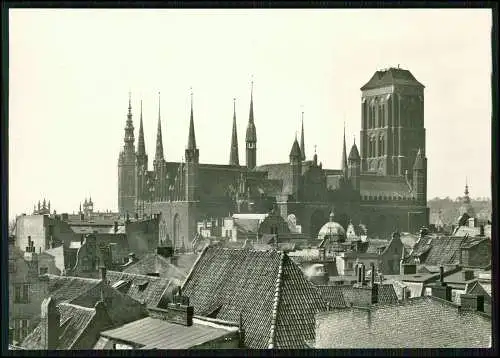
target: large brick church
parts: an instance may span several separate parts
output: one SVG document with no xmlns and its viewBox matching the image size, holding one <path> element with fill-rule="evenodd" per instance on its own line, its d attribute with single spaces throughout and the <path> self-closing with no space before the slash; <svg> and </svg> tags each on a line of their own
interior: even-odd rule
<svg viewBox="0 0 500 358">
<path fill-rule="evenodd" d="M 231 213 L 266 213 L 274 206 L 285 220 L 292 213 L 305 234 L 314 238 L 333 210 L 335 221 L 346 227 L 349 222 L 366 226 L 370 236 L 385 236 L 395 230 L 414 232 L 422 226 L 428 224 L 429 210 L 427 206 L 427 161 L 425 152 L 424 101 L 424 86 L 408 71 L 398 67 L 377 71 L 362 88 L 360 150 L 354 142 L 348 154 L 344 134 L 341 169 L 323 169 L 316 153 L 308 160 L 304 151 L 304 135 L 303 122 L 300 145 L 296 137 L 292 143 L 288 160 L 283 163 L 256 165 L 257 133 L 254 115 L 253 84 L 251 89 L 249 115 L 245 139 L 246 159 L 245 165 L 240 164 L 236 122 L 234 113 L 228 165 L 200 163 L 195 133 L 195 118 L 191 99 L 189 130 L 185 158 L 182 162 L 166 161 L 163 150 L 161 117 L 159 112 L 155 155 L 152 170 L 148 170 L 148 156 L 145 150 L 142 110 L 136 151 L 130 99 L 125 130 L 124 145 L 118 159 L 118 199 L 119 211 L 122 216 L 144 215 L 144 211 L 160 214 L 160 240 L 170 237 L 176 247 L 187 247 L 196 234 L 196 223 L 205 219 L 226 217 Z"/>
</svg>

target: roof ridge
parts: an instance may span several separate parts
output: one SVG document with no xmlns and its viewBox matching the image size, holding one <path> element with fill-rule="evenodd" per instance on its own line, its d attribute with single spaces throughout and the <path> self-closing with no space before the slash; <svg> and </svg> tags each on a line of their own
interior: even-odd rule
<svg viewBox="0 0 500 358">
<path fill-rule="evenodd" d="M 276 323 L 278 307 L 279 307 L 280 291 L 281 287 L 283 270 L 283 266 L 286 254 L 283 252 L 281 252 L 280 262 L 278 270 L 278 273 L 275 286 L 275 290 L 271 323 L 270 334 L 268 346 L 270 349 L 274 348 Z"/>
<path fill-rule="evenodd" d="M 108 273 L 114 273 L 122 275 L 128 275 L 133 276 L 150 279 L 155 280 L 156 280 L 167 279 L 165 278 L 160 277 L 145 275 L 141 274 L 131 273 L 123 271 L 119 271 L 109 270 Z"/>
<path fill-rule="evenodd" d="M 101 281 L 100 279 L 91 278 L 75 276 L 64 276 L 52 274 L 45 274 L 43 275 L 49 278 L 49 279 L 52 278 L 64 280 L 76 279 L 81 280 L 93 282 L 95 281 L 97 283 Z"/>
<path fill-rule="evenodd" d="M 209 247 L 212 247 L 210 245 L 206 245 L 203 249 L 202 251 L 196 259 L 190 270 L 186 276 L 181 286 L 181 289 L 184 290 L 186 284 L 191 277 L 195 269 L 198 265 L 200 260 L 207 251 Z"/>
</svg>

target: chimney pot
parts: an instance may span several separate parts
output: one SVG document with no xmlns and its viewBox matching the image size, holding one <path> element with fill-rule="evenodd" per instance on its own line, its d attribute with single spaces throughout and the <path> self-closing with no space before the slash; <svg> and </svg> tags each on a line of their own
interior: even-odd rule
<svg viewBox="0 0 500 358">
<path fill-rule="evenodd" d="M 106 282 L 107 277 L 106 276 L 106 267 L 102 266 L 100 267 L 101 279 L 104 282 Z"/>
<path fill-rule="evenodd" d="M 55 301 L 52 297 L 48 297 L 42 301 L 41 308 L 41 341 L 44 348 L 48 350 L 52 350 L 57 349 L 59 342 L 60 320 L 60 314 L 56 305 Z"/>
<path fill-rule="evenodd" d="M 444 267 L 442 266 L 440 266 L 440 282 L 441 286 L 444 286 L 445 285 L 444 280 Z"/>
</svg>

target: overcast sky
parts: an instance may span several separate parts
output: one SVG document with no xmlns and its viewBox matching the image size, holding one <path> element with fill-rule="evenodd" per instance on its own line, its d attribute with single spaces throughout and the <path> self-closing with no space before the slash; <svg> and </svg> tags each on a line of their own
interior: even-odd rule
<svg viewBox="0 0 500 358">
<path fill-rule="evenodd" d="M 251 75 L 254 79 L 254 109 L 258 140 L 257 164 L 286 162 L 296 131 L 300 130 L 300 112 L 304 110 L 306 156 L 311 159 L 317 144 L 317 155 L 325 168 L 340 168 L 343 124 L 345 120 L 348 148 L 360 130 L 360 88 L 377 70 L 399 65 L 408 70 L 425 86 L 425 117 L 428 164 L 428 198 L 462 195 L 467 176 L 472 197 L 491 195 L 491 11 L 481 9 L 339 10 L 280 10 L 71 10 L 10 10 L 9 167 L 9 217 L 23 212 L 31 213 L 35 202 L 46 197 L 58 212 L 76 211 L 80 202 L 91 194 L 97 210 L 117 210 L 117 159 L 122 147 L 128 102 L 128 92 L 132 91 L 132 101 L 136 139 L 138 134 L 140 99 L 143 103 L 145 140 L 151 168 L 154 155 L 158 110 L 158 91 L 161 91 L 162 128 L 166 161 L 180 161 L 187 141 L 189 112 L 189 88 L 193 87 L 195 127 L 201 162 L 228 164 L 234 96 L 236 101 L 240 163 L 245 164 L 244 139 L 249 111 Z"/>
</svg>

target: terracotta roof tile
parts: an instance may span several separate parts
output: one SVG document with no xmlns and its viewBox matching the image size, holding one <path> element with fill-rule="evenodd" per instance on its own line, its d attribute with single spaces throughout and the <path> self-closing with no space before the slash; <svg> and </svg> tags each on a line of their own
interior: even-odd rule
<svg viewBox="0 0 500 358">
<path fill-rule="evenodd" d="M 317 317 L 318 325 L 315 348 L 398 348 L 404 347 L 411 348 L 484 348 L 491 347 L 492 333 L 491 318 L 478 312 L 460 310 L 456 305 L 431 296 L 425 296 L 406 300 L 403 304 L 374 306 L 369 310 L 351 308 L 319 313 Z"/>
<path fill-rule="evenodd" d="M 216 247 L 207 247 L 183 285 L 183 293 L 190 298 L 190 303 L 194 306 L 195 314 L 213 316 L 218 319 L 237 322 L 241 311 L 243 319 L 243 327 L 245 331 L 245 342 L 247 347 L 261 349 L 268 348 L 271 337 L 274 337 L 274 347 L 283 348 L 298 348 L 304 346 L 304 340 L 314 336 L 314 314 L 317 310 L 326 308 L 326 304 L 311 283 L 305 279 L 300 269 L 285 255 L 276 251 L 262 251 L 243 249 L 231 249 Z M 278 298 L 275 302 L 275 294 L 278 287 Z M 276 322 L 272 333 L 273 316 Z"/>
<path fill-rule="evenodd" d="M 393 284 L 379 284 L 378 295 L 378 302 L 377 304 L 381 305 L 394 304 L 398 303 L 398 297 L 394 288 Z M 353 285 L 341 285 L 340 288 L 341 289 L 346 302 L 350 305 L 355 299 L 356 295 L 358 291 Z"/>
<path fill-rule="evenodd" d="M 348 307 L 348 303 L 346 301 L 344 297 L 343 290 L 341 285 L 317 285 L 318 290 L 325 301 L 329 303 L 330 308 L 341 308 Z"/>
<path fill-rule="evenodd" d="M 58 308 L 60 313 L 61 331 L 59 338 L 59 342 L 58 349 L 71 349 L 84 333 L 86 328 L 95 317 L 96 311 L 94 308 L 88 308 L 66 303 L 59 303 Z M 22 343 L 22 346 L 26 349 L 45 349 L 41 340 L 41 325 L 39 324 L 32 333 L 27 336 Z"/>
<path fill-rule="evenodd" d="M 163 296 L 170 297 L 171 293 L 179 284 L 177 280 L 172 280 L 166 278 L 142 275 L 115 271 L 108 271 L 107 275 L 110 285 L 115 284 L 120 281 L 128 282 L 130 284 L 125 286 L 122 292 L 140 302 L 145 302 L 147 306 L 157 307 Z"/>
<path fill-rule="evenodd" d="M 419 259 L 419 263 L 432 266 L 447 265 L 455 265 L 460 263 L 460 248 L 469 248 L 487 239 L 474 237 L 443 236 L 435 237 L 426 236 L 417 241 L 409 257 L 404 260 L 408 263 L 415 263 L 417 258 Z"/>
<path fill-rule="evenodd" d="M 126 267 L 123 271 L 124 273 L 139 274 L 146 275 L 150 273 L 159 273 L 161 277 L 175 279 L 183 281 L 186 278 L 187 274 L 194 263 L 198 255 L 194 254 L 186 254 L 178 255 L 176 264 L 174 266 L 170 261 L 170 259 L 155 253 L 151 253 L 146 255 L 136 262 Z"/>
</svg>

